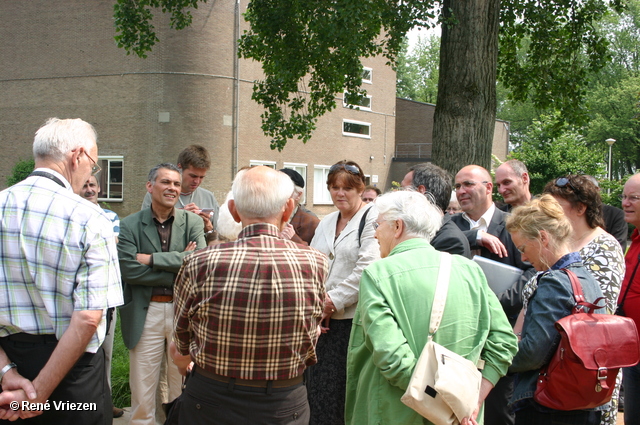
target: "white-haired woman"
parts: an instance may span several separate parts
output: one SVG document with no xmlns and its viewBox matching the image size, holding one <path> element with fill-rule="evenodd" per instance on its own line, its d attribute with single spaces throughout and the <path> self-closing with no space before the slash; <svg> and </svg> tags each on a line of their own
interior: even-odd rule
<svg viewBox="0 0 640 425">
<path fill-rule="evenodd" d="M 429 320 L 442 255 L 428 243 L 440 226 L 442 218 L 437 208 L 420 193 L 407 191 L 397 191 L 378 197 L 375 202 L 379 215 L 375 225 L 382 259 L 364 269 L 360 283 L 360 298 L 353 322 L 347 364 L 347 387 L 345 417 L 347 424 L 423 424 L 424 418 L 400 401 L 422 350 L 428 340 Z M 446 305 L 440 326 L 434 337 L 435 341 L 475 363 L 481 358 L 485 361 L 479 406 L 498 379 L 505 374 L 516 351 L 517 340 L 498 300 L 488 286 L 482 270 L 473 262 L 461 256 L 452 256 L 451 272 Z"/>
</svg>

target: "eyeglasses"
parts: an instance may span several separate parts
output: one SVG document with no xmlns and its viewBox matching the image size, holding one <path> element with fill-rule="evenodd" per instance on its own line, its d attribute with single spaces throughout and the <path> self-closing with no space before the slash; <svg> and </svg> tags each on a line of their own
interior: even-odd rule
<svg viewBox="0 0 640 425">
<path fill-rule="evenodd" d="M 468 189 L 472 188 L 478 184 L 480 182 L 470 181 L 464 181 L 461 183 L 456 183 L 454 186 L 455 191 L 459 191 L 462 188 Z M 488 181 L 482 181 L 480 183 L 484 184 L 488 184 Z"/>
<path fill-rule="evenodd" d="M 581 192 L 571 183 L 570 176 L 566 177 L 561 177 L 555 180 L 555 186 L 562 188 L 567 186 L 567 185 L 572 189 L 574 193 L 578 194 Z"/>
<path fill-rule="evenodd" d="M 523 245 L 521 246 L 516 248 L 519 252 L 521 254 L 525 254 L 525 247 L 526 249 L 525 245 Z"/>
<path fill-rule="evenodd" d="M 101 168 L 94 159 L 90 156 L 86 150 L 84 150 L 84 152 L 94 165 L 92 167 L 91 171 L 91 175 L 94 176 L 101 171 Z"/>
<path fill-rule="evenodd" d="M 634 203 L 640 200 L 640 196 L 636 195 L 624 195 L 624 194 L 620 196 L 619 199 L 623 202 L 627 200 L 630 202 Z"/>
<path fill-rule="evenodd" d="M 341 163 L 339 164 L 335 164 L 329 168 L 329 174 L 333 173 L 341 169 L 345 170 L 351 174 L 359 176 L 361 174 L 359 168 L 356 166 L 349 164 L 345 164 Z"/>
</svg>

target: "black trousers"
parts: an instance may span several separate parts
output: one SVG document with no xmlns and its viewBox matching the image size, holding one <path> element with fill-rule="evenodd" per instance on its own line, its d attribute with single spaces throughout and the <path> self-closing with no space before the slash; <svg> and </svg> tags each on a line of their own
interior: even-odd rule
<svg viewBox="0 0 640 425">
<path fill-rule="evenodd" d="M 224 425 L 252 424 L 261 425 L 306 425 L 309 421 L 309 410 L 306 387 L 302 383 L 288 387 L 267 389 L 236 385 L 221 382 L 199 375 L 196 370 L 187 381 L 185 389 L 176 402 L 179 406 L 178 421 L 179 425 L 205 425 L 209 424 Z"/>
<path fill-rule="evenodd" d="M 44 412 L 39 416 L 25 420 L 17 420 L 18 423 L 57 425 L 103 425 L 112 424 L 113 418 L 110 390 L 106 378 L 104 350 L 101 346 L 96 353 L 85 353 L 77 362 L 49 397 L 50 410 Z M 7 337 L 0 338 L 0 344 L 11 361 L 16 363 L 18 372 L 24 377 L 30 380 L 35 379 L 50 357 L 57 345 L 57 341 L 54 335 L 40 335 L 17 334 Z M 84 410 L 70 410 L 78 406 L 71 403 L 89 403 L 80 407 Z"/>
<path fill-rule="evenodd" d="M 484 406 L 484 423 L 488 425 L 513 425 L 515 422 L 515 415 L 509 406 L 509 403 L 514 391 L 514 376 L 503 376 L 497 383 L 486 398 Z"/>
</svg>

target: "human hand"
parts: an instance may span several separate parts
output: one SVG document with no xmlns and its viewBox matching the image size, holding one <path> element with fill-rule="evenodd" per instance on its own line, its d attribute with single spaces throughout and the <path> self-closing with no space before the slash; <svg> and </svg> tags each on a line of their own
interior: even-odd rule
<svg viewBox="0 0 640 425">
<path fill-rule="evenodd" d="M 335 305 L 328 294 L 326 294 L 325 297 L 323 313 L 321 323 L 321 332 L 326 333 L 329 329 L 330 318 L 336 311 Z"/>
<path fill-rule="evenodd" d="M 186 205 L 185 205 L 183 209 L 187 211 L 189 211 L 198 214 L 201 212 L 200 208 L 194 203 L 190 203 Z"/>
<path fill-rule="evenodd" d="M 204 225 L 204 231 L 207 232 L 213 230 L 213 225 L 210 219 L 210 215 L 209 213 L 201 212 L 201 211 L 197 214 L 203 219 Z"/>
<path fill-rule="evenodd" d="M 29 398 L 23 389 L 16 389 L 14 390 L 3 390 L 0 394 L 0 419 L 5 420 L 14 421 L 20 418 L 25 419 L 31 418 L 39 415 L 43 413 L 40 409 L 39 411 L 33 410 L 23 410 L 22 407 L 24 402 L 37 403 L 44 403 L 48 400 L 39 400 L 35 397 L 33 398 Z"/>
<path fill-rule="evenodd" d="M 280 233 L 280 235 L 282 238 L 291 240 L 295 233 L 294 227 L 289 223 L 286 223 L 283 227 Z"/>
<path fill-rule="evenodd" d="M 481 238 L 479 242 L 479 245 L 484 247 L 501 258 L 509 256 L 508 255 L 506 248 L 499 238 L 486 232 L 482 231 L 481 234 Z"/>
<path fill-rule="evenodd" d="M 140 263 L 144 265 L 151 266 L 151 254 L 136 253 L 136 260 Z"/>
<path fill-rule="evenodd" d="M 184 252 L 194 251 L 197 247 L 197 246 L 196 242 L 192 241 L 190 241 L 186 246 L 184 250 Z"/>
</svg>

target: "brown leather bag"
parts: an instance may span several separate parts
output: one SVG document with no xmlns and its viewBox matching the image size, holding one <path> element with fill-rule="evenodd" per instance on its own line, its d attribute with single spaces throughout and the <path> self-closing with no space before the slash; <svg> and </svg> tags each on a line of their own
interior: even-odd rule
<svg viewBox="0 0 640 425">
<path fill-rule="evenodd" d="M 571 314 L 557 321 L 555 325 L 561 336 L 560 344 L 550 362 L 540 372 L 534 397 L 535 401 L 544 406 L 563 411 L 590 409 L 604 404 L 610 401 L 614 389 L 616 377 L 620 368 L 633 366 L 640 361 L 640 344 L 635 322 L 630 318 L 613 315 L 591 313 L 601 307 L 585 301 L 580 282 L 572 271 L 563 268 L 571 280 L 576 304 Z M 596 303 L 603 299 L 599 298 Z"/>
</svg>

